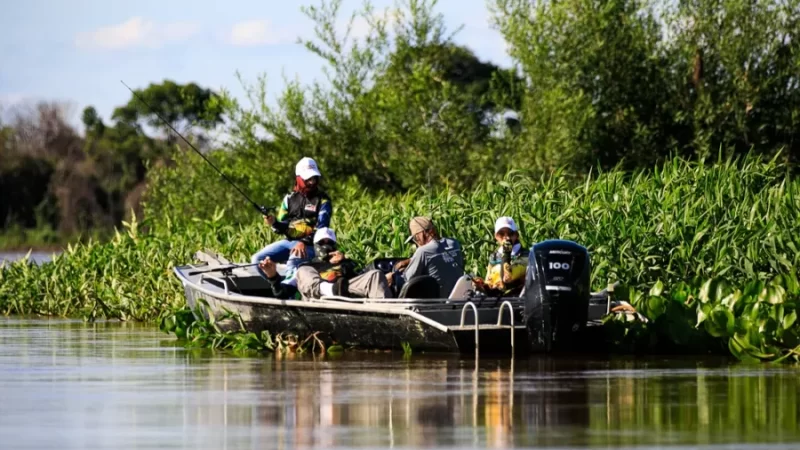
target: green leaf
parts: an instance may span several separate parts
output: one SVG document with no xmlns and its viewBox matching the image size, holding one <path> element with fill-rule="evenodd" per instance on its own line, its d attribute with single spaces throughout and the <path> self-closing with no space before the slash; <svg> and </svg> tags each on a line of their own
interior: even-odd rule
<svg viewBox="0 0 800 450">
<path fill-rule="evenodd" d="M 784 316 L 782 323 L 783 328 L 784 330 L 788 330 L 793 326 L 796 321 L 797 317 L 796 311 L 792 311 L 792 312 Z"/>
<path fill-rule="evenodd" d="M 651 288 L 649 294 L 651 296 L 660 296 L 662 293 L 664 289 L 663 283 L 659 279 Z"/>
<path fill-rule="evenodd" d="M 710 306 L 704 304 L 697 307 L 697 322 L 695 326 L 698 327 L 708 318 L 708 314 L 709 314 L 711 310 Z"/>
<path fill-rule="evenodd" d="M 664 300 L 662 297 L 653 296 L 649 297 L 647 302 L 648 318 L 652 320 L 656 319 L 663 314 L 665 310 L 664 305 Z"/>
<path fill-rule="evenodd" d="M 710 279 L 702 284 L 698 297 L 698 299 L 703 303 L 708 303 L 710 300 L 711 291 L 714 284 L 714 279 Z"/>
</svg>

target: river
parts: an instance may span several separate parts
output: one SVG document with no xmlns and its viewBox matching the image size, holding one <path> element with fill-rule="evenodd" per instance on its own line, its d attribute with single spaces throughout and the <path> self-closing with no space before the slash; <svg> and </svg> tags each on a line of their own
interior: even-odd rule
<svg viewBox="0 0 800 450">
<path fill-rule="evenodd" d="M 356 448 L 446 447 L 451 448 L 541 447 L 710 448 L 796 448 L 800 438 L 800 370 L 796 367 L 736 364 L 724 359 L 576 358 L 481 359 L 476 366 L 474 358 L 355 352 L 345 352 L 339 357 L 283 356 L 240 357 L 203 350 L 188 350 L 176 345 L 172 337 L 144 325 L 0 317 L 0 447 L 11 449 L 46 448 L 293 448 L 297 447 Z"/>
<path fill-rule="evenodd" d="M 52 258 L 54 253 L 60 253 L 60 251 L 54 252 L 38 251 L 34 252 L 32 251 L 29 258 L 31 262 L 39 264 L 50 261 Z M 0 266 L 5 262 L 9 263 L 15 261 L 22 259 L 27 255 L 27 252 L 0 252 Z"/>
</svg>

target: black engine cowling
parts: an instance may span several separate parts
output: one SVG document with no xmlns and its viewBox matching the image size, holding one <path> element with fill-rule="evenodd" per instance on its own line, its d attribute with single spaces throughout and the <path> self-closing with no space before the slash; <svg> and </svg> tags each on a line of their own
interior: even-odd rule
<svg viewBox="0 0 800 450">
<path fill-rule="evenodd" d="M 545 351 L 572 348 L 585 327 L 587 322 L 590 293 L 590 276 L 591 268 L 589 254 L 586 248 L 572 241 L 560 240 L 548 240 L 534 245 L 530 253 L 526 279 L 524 319 L 529 332 L 531 346 L 534 350 Z"/>
</svg>

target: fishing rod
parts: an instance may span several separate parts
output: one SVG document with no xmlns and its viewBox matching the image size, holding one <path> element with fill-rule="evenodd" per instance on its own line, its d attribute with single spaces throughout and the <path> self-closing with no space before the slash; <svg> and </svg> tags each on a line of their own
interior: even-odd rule
<svg viewBox="0 0 800 450">
<path fill-rule="evenodd" d="M 130 90 L 134 97 L 144 104 L 146 107 L 162 121 L 178 136 L 208 163 L 213 168 L 232 186 L 258 210 L 262 215 L 266 216 L 275 208 L 270 208 L 260 205 L 255 202 L 248 196 L 222 172 L 191 143 L 154 109 L 140 96 L 126 84 L 121 80 L 120 80 L 123 85 Z"/>
<path fill-rule="evenodd" d="M 261 263 L 250 263 L 246 264 L 234 264 L 218 266 L 206 269 L 193 271 L 186 273 L 190 276 L 201 274 L 215 272 L 223 272 L 223 273 L 232 271 L 233 269 L 251 267 L 257 265 Z"/>
</svg>

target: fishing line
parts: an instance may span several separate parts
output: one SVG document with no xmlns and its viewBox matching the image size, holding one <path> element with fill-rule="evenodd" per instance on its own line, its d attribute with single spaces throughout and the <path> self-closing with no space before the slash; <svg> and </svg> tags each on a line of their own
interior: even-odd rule
<svg viewBox="0 0 800 450">
<path fill-rule="evenodd" d="M 144 104 L 150 112 L 154 114 L 163 122 L 178 136 L 209 164 L 213 168 L 232 186 L 245 198 L 260 212 L 264 215 L 269 215 L 270 208 L 258 204 L 249 197 L 221 171 L 192 144 L 167 121 L 140 96 L 126 84 L 121 80 L 120 80 L 123 85 L 130 90 L 134 97 Z"/>
</svg>

